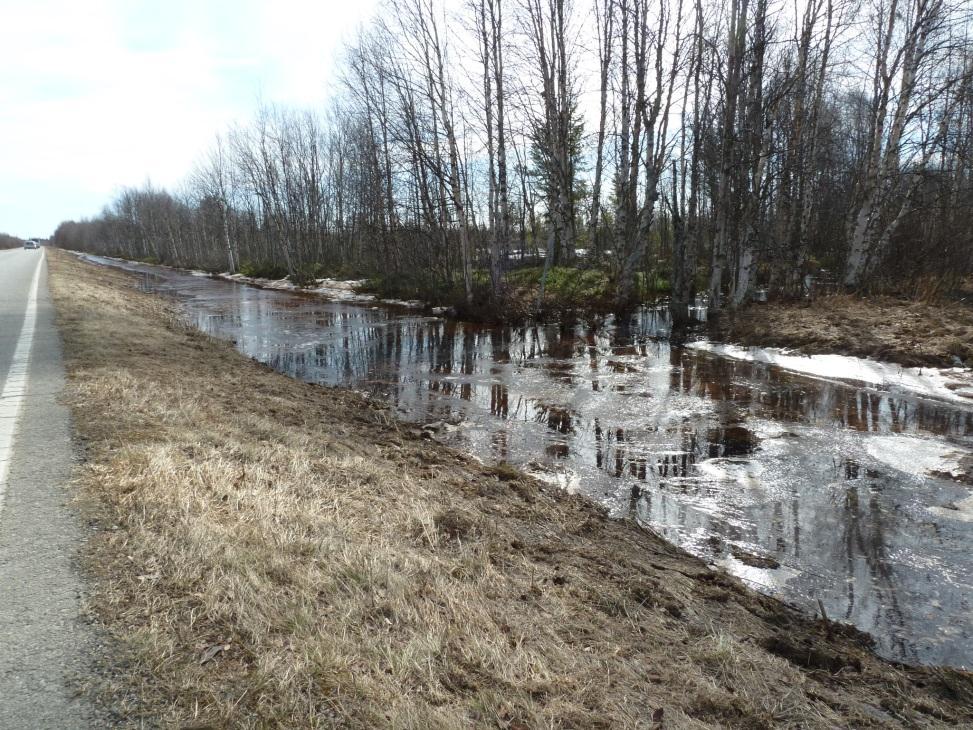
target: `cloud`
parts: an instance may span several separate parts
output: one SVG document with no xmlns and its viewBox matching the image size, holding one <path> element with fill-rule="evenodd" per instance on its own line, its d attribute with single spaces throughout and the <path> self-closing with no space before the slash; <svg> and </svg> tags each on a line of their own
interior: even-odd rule
<svg viewBox="0 0 973 730">
<path fill-rule="evenodd" d="M 258 99 L 310 107 L 323 105 L 338 44 L 376 4 L 371 0 L 353 4 L 304 0 L 191 2 L 183 0 L 164 2 L 35 0 L 29 3 L 0 0 L 0 168 L 4 176 L 0 206 L 0 229 L 27 236 L 47 232 L 94 199 L 106 201 L 115 189 L 150 179 L 158 185 L 172 185 L 180 181 L 212 139 L 232 121 L 250 117 Z M 51 199 L 41 206 L 36 199 L 47 187 Z"/>
</svg>

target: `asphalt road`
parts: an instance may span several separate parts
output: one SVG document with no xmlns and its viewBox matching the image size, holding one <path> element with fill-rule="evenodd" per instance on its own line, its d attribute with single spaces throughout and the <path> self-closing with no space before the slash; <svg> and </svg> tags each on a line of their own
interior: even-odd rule
<svg viewBox="0 0 973 730">
<path fill-rule="evenodd" d="M 68 410 L 57 401 L 65 383 L 61 350 L 48 291 L 44 251 L 18 250 L 0 251 L 0 730 L 84 729 L 98 724 L 76 689 L 87 675 L 94 644 L 93 633 L 83 619 L 83 583 L 75 562 L 85 533 L 71 504 L 68 483 L 74 461 Z"/>
</svg>

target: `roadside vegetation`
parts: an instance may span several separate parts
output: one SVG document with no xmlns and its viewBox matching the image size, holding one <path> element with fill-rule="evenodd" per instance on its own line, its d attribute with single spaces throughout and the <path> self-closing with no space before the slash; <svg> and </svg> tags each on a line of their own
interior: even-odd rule
<svg viewBox="0 0 973 730">
<path fill-rule="evenodd" d="M 622 310 L 665 293 L 678 316 L 699 296 L 715 311 L 741 308 L 759 291 L 775 299 L 800 299 L 821 283 L 844 292 L 902 295 L 927 301 L 950 300 L 973 270 L 973 56 L 964 4 L 930 0 L 811 0 L 794 9 L 762 0 L 690 3 L 679 0 L 384 0 L 377 16 L 347 45 L 329 108 L 304 111 L 267 105 L 220 136 L 175 192 L 146 186 L 122 191 L 95 219 L 62 223 L 54 239 L 62 247 L 199 269 L 287 276 L 300 285 L 323 275 L 370 279 L 378 294 L 450 306 L 476 319 L 502 318 L 515 306 L 532 314 L 583 307 Z"/>
<path fill-rule="evenodd" d="M 92 609 L 118 651 L 97 692 L 124 725 L 181 727 L 493 727 L 934 727 L 973 723 L 973 676 L 954 670 L 895 666 L 873 656 L 866 638 L 844 625 L 812 619 L 754 592 L 629 522 L 609 520 L 594 506 L 505 467 L 486 467 L 428 439 L 377 401 L 288 379 L 185 325 L 169 301 L 137 291 L 135 277 L 50 251 L 51 283 L 69 378 L 67 396 L 84 455 L 77 479 L 88 521 L 98 529 L 86 547 L 86 564 L 95 584 Z"/>
<path fill-rule="evenodd" d="M 9 249 L 22 247 L 25 243 L 22 239 L 2 233 L 0 233 L 0 250 L 5 249 Z"/>
<path fill-rule="evenodd" d="M 521 322 L 529 319 L 589 316 L 614 311 L 610 275 L 604 268 L 552 267 L 545 275 L 544 266 L 527 264 L 506 272 L 505 295 L 502 301 L 492 299 L 489 294 L 489 272 L 481 269 L 473 271 L 474 298 L 468 303 L 458 288 L 445 297 L 428 281 L 397 277 L 371 277 L 362 289 L 387 299 L 409 299 L 435 303 L 449 302 L 452 312 L 460 318 L 472 321 Z"/>
</svg>

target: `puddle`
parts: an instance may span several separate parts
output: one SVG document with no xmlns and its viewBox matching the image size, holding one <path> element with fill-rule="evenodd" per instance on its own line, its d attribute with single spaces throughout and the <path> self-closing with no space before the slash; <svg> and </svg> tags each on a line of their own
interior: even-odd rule
<svg viewBox="0 0 973 730">
<path fill-rule="evenodd" d="M 404 420 L 462 425 L 435 430 L 435 438 L 467 451 L 486 463 L 510 462 L 551 483 L 601 502 L 615 516 L 632 515 L 639 523 L 763 590 L 816 613 L 819 599 L 831 618 L 851 622 L 874 635 L 883 654 L 904 661 L 973 667 L 973 488 L 970 484 L 973 408 L 961 384 L 970 374 L 956 371 L 915 371 L 853 358 L 806 358 L 771 350 L 728 348 L 699 342 L 680 348 L 668 343 L 669 321 L 665 310 L 648 309 L 621 323 L 609 319 L 598 326 L 482 327 L 397 309 L 335 301 L 204 278 L 159 267 L 122 264 L 144 274 L 139 286 L 176 296 L 199 329 L 235 342 L 239 350 L 295 377 L 314 382 L 348 387 L 387 399 Z"/>
</svg>

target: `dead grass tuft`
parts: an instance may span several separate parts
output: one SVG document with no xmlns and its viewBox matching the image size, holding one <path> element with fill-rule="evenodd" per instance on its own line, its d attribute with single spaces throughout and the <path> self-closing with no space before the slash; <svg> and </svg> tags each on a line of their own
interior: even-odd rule
<svg viewBox="0 0 973 730">
<path fill-rule="evenodd" d="M 952 367 L 958 364 L 973 366 L 973 307 L 964 303 L 935 304 L 880 297 L 860 298 L 849 294 L 820 298 L 811 303 L 802 302 L 753 305 L 715 321 L 714 334 L 721 339 L 747 345 L 786 347 L 808 354 L 835 353 L 877 358 L 911 367 Z"/>
</svg>

